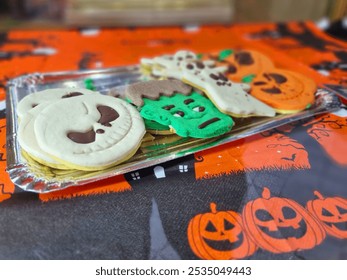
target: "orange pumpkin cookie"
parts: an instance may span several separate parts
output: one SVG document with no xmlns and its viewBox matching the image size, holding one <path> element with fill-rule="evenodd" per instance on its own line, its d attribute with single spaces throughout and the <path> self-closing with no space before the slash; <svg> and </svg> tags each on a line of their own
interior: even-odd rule
<svg viewBox="0 0 347 280">
<path fill-rule="evenodd" d="M 272 70 L 263 72 L 254 77 L 251 83 L 251 89 L 250 94 L 256 98 L 272 107 L 279 113 L 285 114 L 298 112 L 308 108 L 314 104 L 317 87 L 313 80 L 299 73 L 281 69 L 272 69 Z"/>
<path fill-rule="evenodd" d="M 209 55 L 205 55 L 201 56 L 202 60 L 214 60 L 217 66 L 226 66 L 227 70 L 224 74 L 231 80 L 237 82 L 248 82 L 248 80 L 251 76 L 256 75 L 261 72 L 269 70 L 275 67 L 273 63 L 270 58 L 263 54 L 257 51 L 253 50 L 235 50 L 228 49 L 220 51 L 219 53 L 213 53 Z"/>
</svg>

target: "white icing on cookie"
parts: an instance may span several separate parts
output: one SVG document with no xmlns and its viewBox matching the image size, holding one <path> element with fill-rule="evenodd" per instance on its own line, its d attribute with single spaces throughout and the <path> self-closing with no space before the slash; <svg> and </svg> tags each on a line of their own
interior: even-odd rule
<svg viewBox="0 0 347 280">
<path fill-rule="evenodd" d="M 197 55 L 193 52 L 185 50 L 181 50 L 172 55 L 164 55 L 155 57 L 152 59 L 145 58 L 141 59 L 141 64 L 145 66 L 149 66 L 153 74 L 157 76 L 174 78 L 178 79 L 182 79 L 181 64 L 183 62 L 199 60 L 198 59 Z M 209 67 L 213 67 L 216 63 L 212 60 L 206 60 L 202 62 Z M 227 67 L 223 66 L 218 68 L 218 71 L 223 72 L 227 71 Z"/>
<path fill-rule="evenodd" d="M 250 86 L 247 84 L 239 83 L 235 83 L 231 81 L 220 72 L 218 67 L 214 68 L 208 67 L 201 61 L 185 61 L 181 63 L 182 71 L 182 80 L 191 85 L 202 89 L 219 109 L 221 111 L 230 115 L 246 117 L 247 116 L 275 116 L 275 110 L 267 105 L 261 102 L 247 93 L 246 91 L 250 90 Z"/>
<path fill-rule="evenodd" d="M 138 111 L 125 101 L 114 97 L 102 95 L 83 95 L 67 100 L 63 100 L 51 104 L 40 113 L 35 122 L 34 128 L 38 143 L 44 151 L 53 156 L 54 158 L 70 167 L 85 170 L 96 170 L 117 164 L 131 157 L 137 150 L 145 133 L 145 128 L 143 120 Z"/>
<path fill-rule="evenodd" d="M 40 104 L 34 108 L 30 109 L 21 119 L 19 126 L 18 133 L 18 140 L 21 147 L 26 152 L 36 160 L 41 163 L 50 167 L 61 169 L 69 169 L 59 162 L 55 160 L 43 151 L 37 142 L 35 133 L 34 132 L 34 123 L 37 117 L 46 106 L 46 104 Z"/>
<path fill-rule="evenodd" d="M 87 94 L 99 94 L 97 92 L 82 88 L 54 88 L 36 92 L 28 95 L 23 98 L 18 104 L 17 113 L 20 119 L 31 109 L 40 104 L 44 102 L 48 102 L 57 101 L 61 99 Z"/>
</svg>

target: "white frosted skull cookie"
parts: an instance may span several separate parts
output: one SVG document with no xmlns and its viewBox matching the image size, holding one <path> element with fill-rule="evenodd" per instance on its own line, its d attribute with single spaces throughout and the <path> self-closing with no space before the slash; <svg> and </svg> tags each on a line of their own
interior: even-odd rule
<svg viewBox="0 0 347 280">
<path fill-rule="evenodd" d="M 56 159 L 69 167 L 84 170 L 98 170 L 118 164 L 126 160 L 135 154 L 140 145 L 145 132 L 145 128 L 143 120 L 138 111 L 125 101 L 114 97 L 102 95 L 83 95 L 74 98 L 62 100 L 51 104 L 44 109 L 36 119 L 34 128 L 38 143 L 42 149 Z"/>
<path fill-rule="evenodd" d="M 22 149 L 30 155 L 34 159 L 38 162 L 44 165 L 58 169 L 70 169 L 58 161 L 49 156 L 48 154 L 43 151 L 37 142 L 36 136 L 34 132 L 34 125 L 36 118 L 41 112 L 42 110 L 46 108 L 45 104 L 41 104 L 31 109 L 22 117 L 18 130 L 18 141 Z"/>
<path fill-rule="evenodd" d="M 17 114 L 20 119 L 31 109 L 42 103 L 47 102 L 51 102 L 56 101 L 67 98 L 74 97 L 87 94 L 100 94 L 97 92 L 82 88 L 51 88 L 53 89 L 48 89 L 40 91 L 30 94 L 26 96 L 18 103 Z"/>
</svg>

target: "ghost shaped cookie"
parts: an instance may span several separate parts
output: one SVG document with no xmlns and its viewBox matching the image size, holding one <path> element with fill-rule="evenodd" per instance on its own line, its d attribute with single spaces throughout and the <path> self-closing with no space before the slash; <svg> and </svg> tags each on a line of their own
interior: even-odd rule
<svg viewBox="0 0 347 280">
<path fill-rule="evenodd" d="M 269 106 L 253 97 L 252 95 L 248 94 L 250 87 L 248 84 L 232 82 L 224 75 L 219 71 L 219 67 L 214 68 L 208 67 L 203 63 L 199 61 L 192 61 L 188 62 L 182 62 L 182 80 L 187 83 L 202 90 L 210 99 L 220 111 L 235 117 L 266 116 L 270 117 L 275 115 L 275 110 Z"/>
<path fill-rule="evenodd" d="M 168 77 L 177 79 L 181 79 L 182 75 L 181 66 L 182 62 L 186 62 L 198 60 L 198 58 L 196 54 L 190 51 L 185 50 L 181 50 L 172 55 L 166 55 L 155 57 L 152 59 L 142 59 L 141 62 L 142 66 L 144 63 L 146 70 L 150 69 L 151 72 L 154 76 L 163 77 Z M 214 65 L 214 61 L 210 60 L 207 60 L 203 62 L 205 65 L 212 66 Z M 228 68 L 221 65 L 220 71 L 224 70 L 224 71 Z M 149 67 L 150 64 L 150 68 Z"/>
<path fill-rule="evenodd" d="M 34 129 L 38 143 L 44 151 L 58 161 L 69 167 L 82 170 L 98 170 L 116 165 L 128 159 L 135 154 L 140 145 L 145 132 L 144 122 L 139 113 L 134 107 L 123 100 L 114 97 L 102 95 L 83 95 L 68 99 L 63 100 L 48 105 L 37 117 L 34 124 Z"/>
<path fill-rule="evenodd" d="M 53 89 L 48 89 L 40 91 L 30 94 L 26 96 L 18 103 L 17 114 L 20 119 L 31 109 L 42 103 L 47 102 L 51 102 L 87 94 L 100 94 L 97 92 L 82 88 L 51 88 Z"/>
</svg>

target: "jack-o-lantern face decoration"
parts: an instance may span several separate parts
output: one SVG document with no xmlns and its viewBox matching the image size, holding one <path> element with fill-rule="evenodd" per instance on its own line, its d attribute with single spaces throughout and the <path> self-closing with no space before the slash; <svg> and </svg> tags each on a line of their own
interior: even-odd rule
<svg viewBox="0 0 347 280">
<path fill-rule="evenodd" d="M 49 105 L 44 109 L 40 113 L 36 118 L 34 128 L 38 143 L 45 152 L 60 160 L 68 166 L 83 170 L 97 170 L 114 165 L 132 156 L 136 151 L 140 144 L 145 131 L 144 123 L 138 111 L 131 105 L 120 99 L 109 96 L 89 94 L 61 100 Z"/>
<path fill-rule="evenodd" d="M 243 212 L 243 223 L 247 233 L 259 247 L 274 253 L 281 253 L 294 251 L 300 249 L 310 249 L 321 243 L 325 236 L 325 232 L 321 226 L 304 208 L 294 201 L 289 199 L 277 197 L 270 197 L 270 192 L 268 188 L 264 188 L 262 197 L 249 202 L 245 206 Z"/>
<path fill-rule="evenodd" d="M 226 49 L 228 50 L 223 50 L 217 54 L 212 54 L 208 56 L 204 56 L 203 59 L 211 59 L 215 61 L 217 66 L 226 66 L 227 70 L 224 74 L 231 80 L 235 82 L 247 82 L 245 79 L 251 75 L 256 75 L 261 72 L 269 70 L 275 67 L 270 58 L 263 54 L 257 51 L 253 50 L 230 50 Z"/>
<path fill-rule="evenodd" d="M 299 73 L 280 69 L 273 69 L 273 70 L 260 73 L 256 76 L 254 78 L 251 83 L 251 89 L 250 93 L 255 97 L 273 108 L 280 113 L 291 113 L 303 110 L 314 104 L 314 95 L 316 91 L 316 85 L 313 80 Z"/>
<path fill-rule="evenodd" d="M 325 198 L 317 191 L 313 192 L 318 198 L 307 202 L 307 207 L 308 211 L 321 221 L 324 228 L 329 235 L 342 239 L 347 238 L 347 199 L 339 197 L 331 197 Z"/>
<path fill-rule="evenodd" d="M 240 215 L 233 211 L 216 211 L 216 204 L 211 203 L 211 213 L 206 213 L 197 215 L 189 222 L 187 235 L 189 243 L 194 253 L 202 259 L 216 260 L 221 259 L 241 259 L 251 255 L 256 251 L 256 247 L 252 241 L 245 234 L 242 227 L 242 219 Z"/>
</svg>

